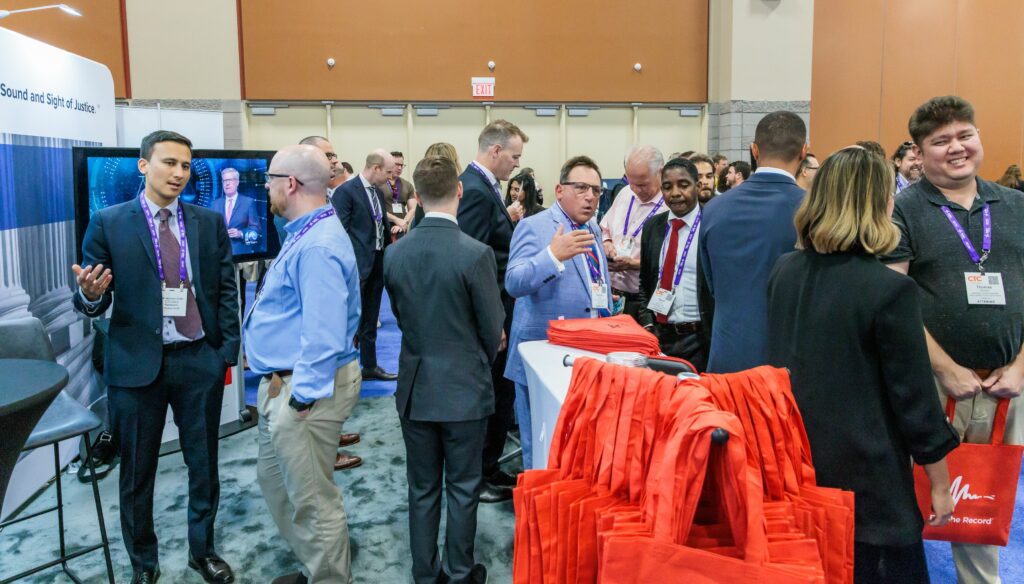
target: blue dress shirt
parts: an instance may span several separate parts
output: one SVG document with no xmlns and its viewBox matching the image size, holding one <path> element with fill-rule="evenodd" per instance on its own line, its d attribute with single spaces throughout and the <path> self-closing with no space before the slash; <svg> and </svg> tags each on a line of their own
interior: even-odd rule
<svg viewBox="0 0 1024 584">
<path fill-rule="evenodd" d="M 307 403 L 333 395 L 335 371 L 359 356 L 353 344 L 360 318 L 359 274 L 351 242 L 340 222 L 333 216 L 324 217 L 296 242 L 291 244 L 301 229 L 318 214 L 332 208 L 326 205 L 288 223 L 285 227 L 288 235 L 281 253 L 267 272 L 262 288 L 243 324 L 243 340 L 250 370 L 261 375 L 283 370 L 293 370 L 291 393 L 298 402 Z"/>
</svg>

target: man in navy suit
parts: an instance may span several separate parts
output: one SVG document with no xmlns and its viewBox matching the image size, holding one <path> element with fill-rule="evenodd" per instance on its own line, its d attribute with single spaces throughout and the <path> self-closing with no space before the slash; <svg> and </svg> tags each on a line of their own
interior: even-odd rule
<svg viewBox="0 0 1024 584">
<path fill-rule="evenodd" d="M 519 424 L 524 467 L 532 469 L 532 449 L 533 437 L 528 389 L 524 366 L 518 351 L 520 342 L 547 339 L 548 321 L 562 317 L 569 319 L 608 316 L 612 301 L 607 261 L 602 245 L 595 238 L 602 232 L 594 219 L 602 189 L 601 175 L 596 164 L 589 157 L 577 156 L 563 164 L 556 190 L 557 203 L 547 210 L 522 220 L 515 232 L 505 282 L 509 294 L 516 298 L 505 376 L 515 383 L 515 407 Z"/>
<path fill-rule="evenodd" d="M 698 251 L 707 288 L 714 299 L 714 311 L 707 371 L 717 373 L 735 372 L 767 363 L 767 279 L 776 261 L 781 255 L 794 249 L 796 237 L 793 219 L 805 193 L 795 182 L 794 175 L 807 152 L 806 126 L 803 120 L 793 112 L 782 111 L 769 114 L 758 123 L 751 149 L 758 166 L 757 171 L 740 185 L 730 190 L 728 196 L 714 198 L 704 205 Z"/>
<path fill-rule="evenodd" d="M 231 241 L 232 252 L 236 255 L 250 252 L 258 241 L 260 230 L 260 220 L 254 200 L 250 197 L 239 195 L 238 190 L 240 174 L 235 168 L 228 167 L 221 170 L 222 186 L 224 196 L 215 200 L 211 203 L 210 208 L 224 216 L 228 234 Z"/>
<path fill-rule="evenodd" d="M 480 497 L 480 502 L 493 503 L 509 499 L 516 479 L 500 469 L 499 459 L 503 451 L 507 434 L 512 425 L 515 396 L 514 386 L 504 375 L 507 356 L 506 346 L 510 331 L 514 300 L 505 289 L 505 275 L 514 224 L 504 204 L 500 181 L 508 180 L 513 170 L 517 168 L 528 136 L 514 124 L 505 120 L 497 120 L 486 126 L 478 137 L 478 153 L 459 178 L 463 185 L 463 194 L 458 211 L 458 223 L 463 232 L 490 247 L 496 260 L 497 280 L 506 317 L 503 328 L 503 341 L 497 356 L 493 361 L 491 370 L 495 396 L 495 410 L 488 420 L 482 463 L 484 482 Z"/>
<path fill-rule="evenodd" d="M 104 370 L 112 428 L 120 443 L 120 509 L 123 537 L 133 568 L 132 584 L 155 583 L 159 577 L 158 547 L 153 525 L 153 496 L 160 446 L 168 405 L 177 424 L 189 481 L 188 519 L 189 565 L 208 582 L 226 583 L 235 581 L 230 566 L 215 553 L 214 526 L 219 497 L 218 432 L 226 368 L 237 361 L 240 340 L 237 290 L 228 234 L 222 216 L 210 210 L 180 202 L 177 198 L 189 180 L 192 156 L 190 140 L 174 132 L 158 131 L 143 138 L 138 166 L 145 179 L 145 194 L 94 214 L 83 240 L 83 265 L 73 267 L 80 288 L 73 298 L 76 309 L 90 317 L 100 317 L 113 304 Z"/>
<path fill-rule="evenodd" d="M 386 188 L 387 180 L 394 172 L 394 161 L 390 153 L 382 149 L 376 149 L 367 156 L 365 166 L 361 173 L 336 189 L 331 201 L 341 222 L 350 238 L 355 252 L 361 280 L 361 317 L 358 334 L 362 378 L 395 381 L 398 375 L 383 370 L 378 365 L 376 355 L 377 324 L 384 285 L 383 278 L 383 266 L 384 248 L 391 243 L 391 225 L 382 202 L 381 189 Z"/>
</svg>

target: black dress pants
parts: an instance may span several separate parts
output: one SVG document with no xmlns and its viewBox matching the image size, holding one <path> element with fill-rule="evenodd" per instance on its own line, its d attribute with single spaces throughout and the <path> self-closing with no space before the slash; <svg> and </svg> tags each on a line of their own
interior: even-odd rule
<svg viewBox="0 0 1024 584">
<path fill-rule="evenodd" d="M 930 583 L 923 541 L 907 546 L 878 546 L 855 541 L 854 560 L 854 584 L 926 584 Z"/>
<path fill-rule="evenodd" d="M 360 363 L 363 368 L 370 369 L 377 367 L 376 348 L 377 326 L 384 287 L 383 272 L 383 259 L 384 251 L 375 251 L 372 268 L 367 277 L 361 281 L 361 316 L 357 333 L 359 342 Z"/>
<path fill-rule="evenodd" d="M 120 443 L 120 513 L 123 538 L 133 567 L 137 571 L 152 571 L 158 566 L 158 545 L 153 523 L 154 484 L 157 472 L 159 451 L 168 407 L 178 428 L 182 455 L 188 470 L 188 507 L 187 516 L 189 549 L 192 557 L 201 558 L 214 554 L 214 525 L 219 499 L 218 450 L 218 430 L 226 365 L 220 354 L 201 340 L 178 350 L 164 350 L 160 372 L 154 382 L 144 387 L 108 387 L 108 399 L 112 428 Z"/>
<path fill-rule="evenodd" d="M 495 411 L 487 419 L 487 427 L 483 450 L 483 476 L 485 480 L 500 470 L 499 460 L 503 452 L 508 432 L 513 426 L 514 418 L 515 384 L 504 376 L 508 353 L 506 349 L 498 353 L 491 368 L 492 380 L 495 398 Z M 501 297 L 506 316 L 503 330 L 509 339 L 514 303 L 514 299 L 502 290 Z"/>
<path fill-rule="evenodd" d="M 699 331 L 680 333 L 675 330 L 673 326 L 657 323 L 655 327 L 655 333 L 661 347 L 662 352 L 670 356 L 686 359 L 692 363 L 699 373 L 706 370 L 708 359 L 708 346 L 704 334 Z"/>
</svg>

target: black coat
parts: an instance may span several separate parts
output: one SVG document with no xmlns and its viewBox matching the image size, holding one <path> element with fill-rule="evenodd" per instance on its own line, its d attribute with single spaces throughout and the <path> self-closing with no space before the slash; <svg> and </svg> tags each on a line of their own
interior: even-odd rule
<svg viewBox="0 0 1024 584">
<path fill-rule="evenodd" d="M 358 174 L 337 188 L 331 198 L 331 202 L 353 245 L 361 281 L 368 277 L 373 266 L 375 249 L 376 227 L 370 200 Z M 391 226 L 387 214 L 391 207 L 384 205 L 378 192 L 378 200 L 382 205 L 382 220 L 384 227 L 383 245 L 385 249 L 391 242 Z"/>
<path fill-rule="evenodd" d="M 463 186 L 463 195 L 459 205 L 458 214 L 459 226 L 464 233 L 489 246 L 493 251 L 496 264 L 498 285 L 504 293 L 504 281 L 512 235 L 515 226 L 501 200 L 483 176 L 468 166 L 459 178 Z"/>
<path fill-rule="evenodd" d="M 874 256 L 861 253 L 820 254 L 806 249 L 781 256 L 774 268 L 768 282 L 769 363 L 791 371 L 792 388 L 806 427 L 819 484 L 855 491 L 855 541 L 874 545 L 899 546 L 920 542 L 923 523 L 915 498 L 911 459 L 920 464 L 936 463 L 959 444 L 958 436 L 943 415 L 929 361 L 916 284 L 908 277 L 883 266 Z"/>
</svg>

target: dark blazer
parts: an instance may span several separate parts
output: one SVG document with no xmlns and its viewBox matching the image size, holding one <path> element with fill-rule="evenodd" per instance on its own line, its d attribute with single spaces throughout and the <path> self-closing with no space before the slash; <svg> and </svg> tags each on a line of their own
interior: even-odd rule
<svg viewBox="0 0 1024 584">
<path fill-rule="evenodd" d="M 361 281 L 369 276 L 374 261 L 376 229 L 371 205 L 358 173 L 352 178 L 336 188 L 330 200 L 353 245 Z M 382 205 L 384 232 L 383 244 L 385 249 L 391 242 L 391 226 L 387 214 L 390 208 Z"/>
<path fill-rule="evenodd" d="M 459 205 L 458 216 L 459 226 L 464 233 L 487 245 L 493 250 L 497 271 L 497 281 L 500 288 L 504 293 L 504 282 L 512 236 L 515 226 L 503 204 L 503 200 L 499 198 L 483 176 L 468 166 L 459 178 L 463 186 L 463 195 Z"/>
<path fill-rule="evenodd" d="M 101 264 L 112 269 L 113 283 L 95 309 L 89 309 L 83 304 L 79 294 L 73 295 L 75 307 L 86 316 L 98 317 L 113 303 L 108 343 L 105 358 L 104 379 L 108 385 L 122 387 L 141 387 L 152 383 L 160 371 L 163 352 L 161 286 L 150 232 L 138 198 L 102 210 L 92 217 L 83 240 L 83 266 Z M 223 216 L 213 211 L 178 201 L 184 214 L 193 285 L 206 341 L 231 365 L 237 362 L 240 338 L 236 275 Z"/>
<path fill-rule="evenodd" d="M 915 497 L 911 457 L 919 464 L 936 463 L 960 442 L 944 416 L 938 400 L 925 341 L 917 285 L 912 279 L 885 267 L 873 256 L 862 253 L 819 254 L 811 249 L 782 255 L 771 274 L 768 285 L 769 364 L 790 369 L 792 388 L 806 427 L 819 484 L 855 491 L 855 540 L 875 545 L 902 546 L 920 542 L 923 522 Z"/>
<path fill-rule="evenodd" d="M 245 230 L 254 230 L 258 235 L 260 231 L 260 220 L 255 202 L 251 197 L 237 194 L 230 221 L 225 224 L 228 229 L 237 229 L 243 232 L 243 237 L 231 238 L 232 251 L 236 253 L 246 253 L 252 246 L 245 243 L 244 236 Z M 226 206 L 226 197 L 222 196 L 211 203 L 210 209 L 224 215 Z"/>
<path fill-rule="evenodd" d="M 449 422 L 481 419 L 493 413 L 495 404 L 490 365 L 497 355 L 505 317 L 497 284 L 495 264 L 491 249 L 461 232 L 456 224 L 444 218 L 428 217 L 386 251 L 384 261 L 385 286 L 402 335 L 396 402 L 399 415 L 415 421 Z"/>
<path fill-rule="evenodd" d="M 796 237 L 793 218 L 805 194 L 790 177 L 774 173 L 757 173 L 725 195 L 714 198 L 704 205 L 699 245 L 701 264 L 707 289 L 715 300 L 708 371 L 715 373 L 734 372 L 765 364 L 767 360 L 767 311 L 766 290 L 768 276 L 778 257 L 794 249 Z"/>
</svg>

